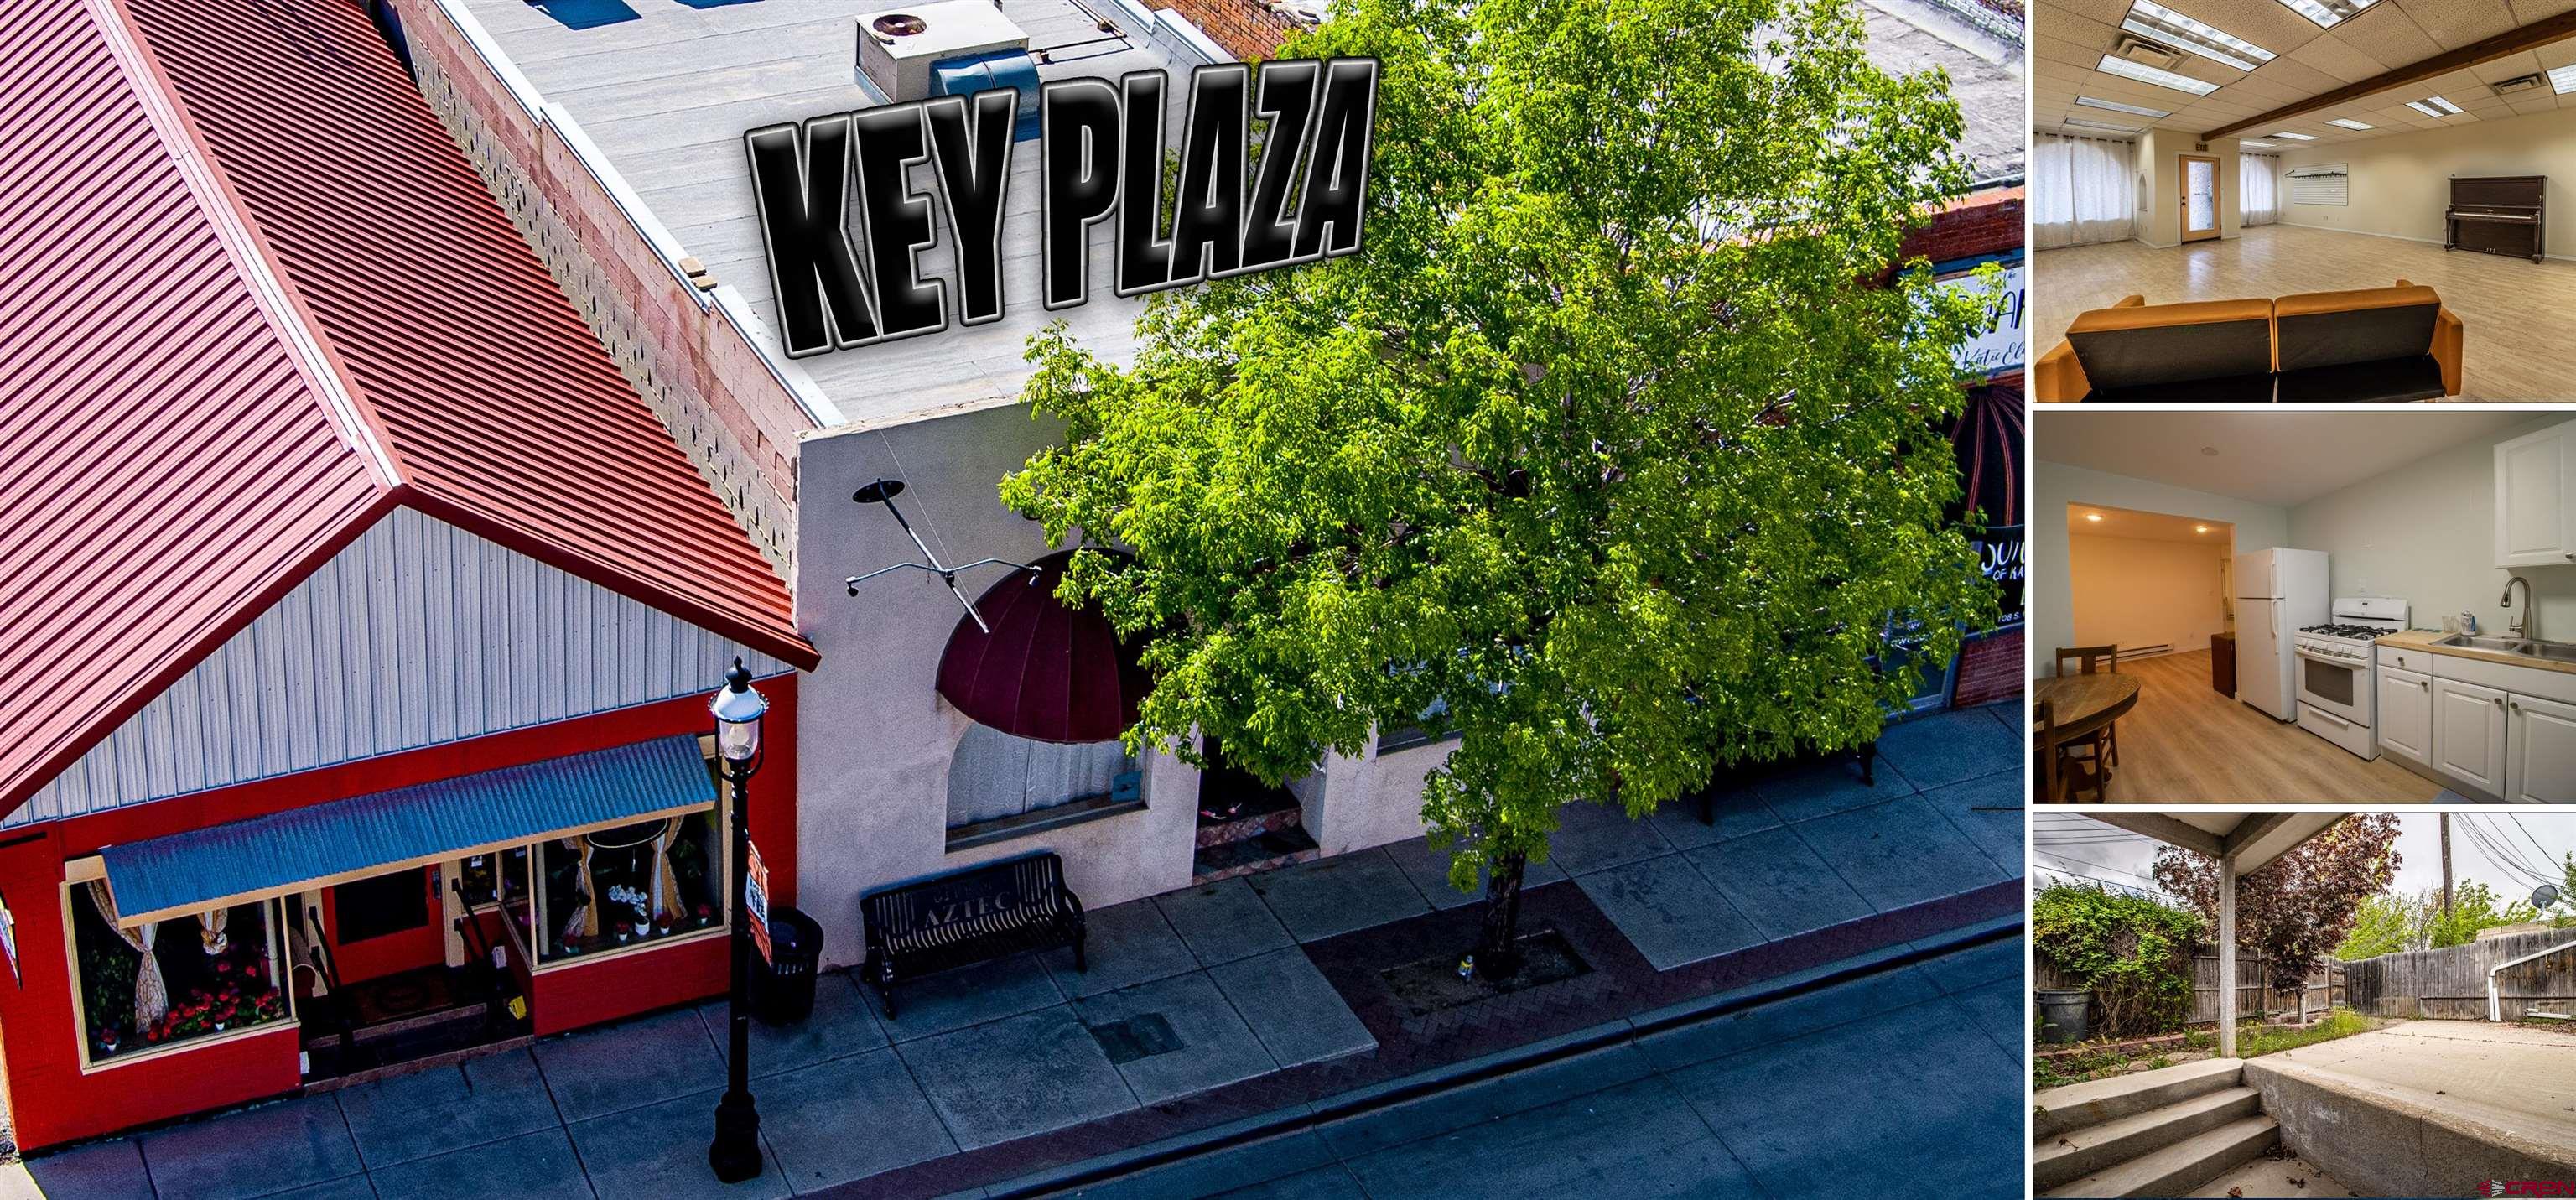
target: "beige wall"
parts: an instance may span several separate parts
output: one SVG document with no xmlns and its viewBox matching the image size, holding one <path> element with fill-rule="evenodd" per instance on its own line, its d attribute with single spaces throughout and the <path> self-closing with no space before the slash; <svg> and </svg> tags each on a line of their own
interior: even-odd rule
<svg viewBox="0 0 2576 1200">
<path fill-rule="evenodd" d="M 2153 129 L 2141 135 L 2138 145 L 2140 180 L 2137 239 L 2159 248 L 2179 245 L 2181 227 L 2181 157 L 2187 154 L 2217 159 L 2220 237 L 2233 238 L 2241 234 L 2241 204 L 2237 193 L 2240 167 L 2236 138 L 2208 141 L 2209 150 L 2196 150 L 2197 135 L 2185 130 Z"/>
<path fill-rule="evenodd" d="M 2555 181 L 2576 181 L 2576 111 L 2565 110 L 2526 116 L 2467 122 L 2325 147 L 2283 150 L 2282 223 L 2376 234 L 2441 243 L 2451 175 L 2547 175 Z M 2337 162 L 2349 164 L 2349 206 L 2296 205 L 2289 201 L 2288 169 Z M 2546 250 L 2555 257 L 2576 257 L 2576 223 L 2553 213 Z M 2554 209 L 2563 194 L 2547 198 Z"/>
<path fill-rule="evenodd" d="M 2039 459 L 2032 464 L 2032 512 L 2061 513 L 2069 501 L 2225 522 L 2233 526 L 2237 552 L 2302 544 L 2288 540 L 2288 515 L 2285 509 Z M 2030 525 L 2028 600 L 2030 637 L 2036 675 L 2054 673 L 2054 647 L 2088 644 L 2077 637 L 2073 617 L 2076 606 L 2069 545 L 2074 539 L 2063 520 L 2043 520 Z"/>
<path fill-rule="evenodd" d="M 2225 624 L 2220 569 L 2231 543 L 2224 536 L 2202 543 L 2069 534 L 2068 560 L 2073 592 L 2073 628 L 2076 644 L 2136 647 L 2168 642 L 2178 651 L 2204 649 Z"/>
</svg>

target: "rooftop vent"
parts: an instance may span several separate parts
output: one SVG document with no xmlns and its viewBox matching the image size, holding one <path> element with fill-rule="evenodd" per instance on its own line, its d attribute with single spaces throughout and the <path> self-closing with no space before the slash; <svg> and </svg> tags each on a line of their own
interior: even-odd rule
<svg viewBox="0 0 2576 1200">
<path fill-rule="evenodd" d="M 2141 37 L 2123 34 L 2111 51 L 2113 57 L 2164 70 L 2174 70 L 2180 66 L 2184 57 L 2183 51 Z"/>
<path fill-rule="evenodd" d="M 860 19 L 857 38 L 857 60 L 860 73 L 892 102 L 901 103 L 937 95 L 931 64 L 945 60 L 976 57 L 1007 51 L 1026 51 L 1030 40 L 991 0 L 945 0 Z"/>
</svg>

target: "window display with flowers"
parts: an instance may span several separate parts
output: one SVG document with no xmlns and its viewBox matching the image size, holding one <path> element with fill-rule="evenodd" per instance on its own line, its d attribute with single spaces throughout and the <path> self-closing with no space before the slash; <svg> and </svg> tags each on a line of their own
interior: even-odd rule
<svg viewBox="0 0 2576 1200">
<path fill-rule="evenodd" d="M 89 1060 L 95 1062 L 283 1020 L 291 1013 L 279 982 L 271 901 L 250 903 L 124 929 L 117 926 L 112 896 L 104 880 L 68 886 L 80 1001 Z"/>
<path fill-rule="evenodd" d="M 542 842 L 539 921 L 541 961 L 557 961 L 718 927 L 724 919 L 719 853 L 721 844 L 712 809 Z"/>
</svg>

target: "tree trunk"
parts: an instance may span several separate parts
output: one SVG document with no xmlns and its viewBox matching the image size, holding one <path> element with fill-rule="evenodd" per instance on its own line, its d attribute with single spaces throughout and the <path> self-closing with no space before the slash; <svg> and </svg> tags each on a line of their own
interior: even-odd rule
<svg viewBox="0 0 2576 1200">
<path fill-rule="evenodd" d="M 1490 866 L 1487 890 L 1487 904 L 1480 941 L 1474 952 L 1477 975 L 1488 980 L 1503 980 L 1515 974 L 1521 965 L 1517 937 L 1526 854 L 1514 852 L 1499 856 Z"/>
</svg>

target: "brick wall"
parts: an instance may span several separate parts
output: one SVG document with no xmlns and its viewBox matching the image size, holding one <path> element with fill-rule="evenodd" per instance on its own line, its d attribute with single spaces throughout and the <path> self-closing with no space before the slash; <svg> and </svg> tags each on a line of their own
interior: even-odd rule
<svg viewBox="0 0 2576 1200">
<path fill-rule="evenodd" d="M 1952 202 L 1906 240 L 1900 257 L 1921 256 L 1935 263 L 2019 250 L 2024 244 L 2025 187 L 2017 185 L 1974 192 Z"/>
<path fill-rule="evenodd" d="M 2015 628 L 1969 641 L 1963 648 L 1959 660 L 1953 703 L 1957 706 L 1976 705 L 2004 699 L 2021 693 L 2025 676 L 2025 637 L 2022 629 Z"/>
<path fill-rule="evenodd" d="M 1299 21 L 1271 10 L 1257 0 L 1176 0 L 1163 6 L 1185 18 L 1240 61 L 1271 58 L 1290 34 L 1302 27 Z"/>
<path fill-rule="evenodd" d="M 728 314 L 677 277 L 561 131 L 535 115 L 476 51 L 440 0 L 391 0 L 401 17 L 420 89 L 507 213 L 633 385 L 764 555 L 792 586 L 795 519 L 795 438 L 816 425 Z"/>
</svg>

